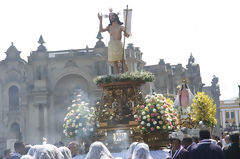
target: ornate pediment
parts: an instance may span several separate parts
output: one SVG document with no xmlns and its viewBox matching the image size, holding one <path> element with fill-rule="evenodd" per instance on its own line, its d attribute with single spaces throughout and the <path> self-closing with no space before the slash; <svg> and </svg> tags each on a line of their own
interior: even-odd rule
<svg viewBox="0 0 240 159">
<path fill-rule="evenodd" d="M 71 67 L 78 67 L 78 65 L 72 60 L 68 60 L 65 65 L 64 68 Z"/>
</svg>

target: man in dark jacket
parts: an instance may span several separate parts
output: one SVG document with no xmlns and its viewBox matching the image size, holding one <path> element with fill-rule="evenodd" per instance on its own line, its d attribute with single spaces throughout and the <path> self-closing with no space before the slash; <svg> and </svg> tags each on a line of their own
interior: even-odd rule
<svg viewBox="0 0 240 159">
<path fill-rule="evenodd" d="M 240 155 L 239 140 L 239 134 L 234 134 L 230 135 L 230 141 L 231 145 L 228 147 L 229 148 L 223 151 L 224 153 L 225 159 L 240 159 Z"/>
<path fill-rule="evenodd" d="M 200 130 L 199 134 L 200 136 L 200 143 L 195 146 L 194 147 L 190 152 L 190 159 L 224 159 L 224 156 L 222 151 L 220 147 L 215 144 L 211 142 L 210 138 L 210 134 L 209 130 Z"/>
<path fill-rule="evenodd" d="M 192 137 L 189 135 L 185 135 L 185 137 L 183 139 L 182 144 L 186 150 L 190 152 L 193 148 L 194 146 L 195 145 L 196 145 L 195 141 L 194 143 Z"/>
<path fill-rule="evenodd" d="M 189 159 L 189 152 L 181 145 L 181 141 L 179 137 L 177 136 L 172 136 L 171 140 L 171 144 L 172 148 L 170 152 L 171 159 Z"/>
<path fill-rule="evenodd" d="M 25 150 L 25 145 L 22 141 L 18 141 L 14 143 L 14 146 L 15 152 L 12 152 L 11 155 L 10 159 L 20 159 L 23 154 L 24 154 Z"/>
</svg>

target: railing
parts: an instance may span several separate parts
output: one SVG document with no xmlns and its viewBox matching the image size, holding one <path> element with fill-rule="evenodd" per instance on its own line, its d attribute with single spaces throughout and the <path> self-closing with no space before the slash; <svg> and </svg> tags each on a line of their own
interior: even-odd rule
<svg viewBox="0 0 240 159">
<path fill-rule="evenodd" d="M 94 49 L 92 48 L 88 48 L 84 49 L 76 49 L 66 50 L 52 51 L 48 51 L 49 57 L 50 58 L 54 58 L 59 55 L 75 54 L 81 55 L 84 56 L 89 55 L 94 52 Z"/>
</svg>

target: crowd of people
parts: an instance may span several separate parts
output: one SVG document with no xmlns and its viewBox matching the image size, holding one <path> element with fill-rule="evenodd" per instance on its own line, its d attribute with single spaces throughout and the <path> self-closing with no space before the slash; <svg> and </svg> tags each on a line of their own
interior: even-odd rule
<svg viewBox="0 0 240 159">
<path fill-rule="evenodd" d="M 166 151 L 161 151 L 166 154 L 165 157 L 158 155 L 154 154 L 150 150 L 148 145 L 144 143 L 134 142 L 129 146 L 128 150 L 124 152 L 124 156 L 119 157 L 115 157 L 107 148 L 102 142 L 97 141 L 91 144 L 89 150 L 87 154 L 79 154 L 79 145 L 75 142 L 71 142 L 66 146 L 62 143 L 55 145 L 48 144 L 36 145 L 32 146 L 30 145 L 26 145 L 20 141 L 15 142 L 14 147 L 15 151 L 13 152 L 9 149 L 5 150 L 3 159 L 112 159 L 116 158 L 131 159 L 192 159 L 240 159 L 239 134 L 237 133 L 232 134 L 224 133 L 222 139 L 217 138 L 213 139 L 210 138 L 210 132 L 207 130 L 201 130 L 199 133 L 200 139 L 189 137 L 191 136 L 185 136 L 182 140 L 177 136 L 172 135 L 169 140 L 169 149 Z"/>
</svg>

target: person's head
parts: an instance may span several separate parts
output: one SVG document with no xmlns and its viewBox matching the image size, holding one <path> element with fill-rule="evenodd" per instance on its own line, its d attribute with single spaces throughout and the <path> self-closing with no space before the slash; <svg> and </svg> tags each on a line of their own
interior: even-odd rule
<svg viewBox="0 0 240 159">
<path fill-rule="evenodd" d="M 198 143 L 199 143 L 199 137 L 195 136 L 192 137 L 193 142 Z"/>
<path fill-rule="evenodd" d="M 71 159 L 72 158 L 70 149 L 64 146 L 58 148 L 61 153 L 63 154 L 64 158 L 65 159 Z"/>
<path fill-rule="evenodd" d="M 132 157 L 133 152 L 135 148 L 139 143 L 137 142 L 133 142 L 129 147 L 127 153 L 126 152 L 126 157 L 127 159 L 131 159 Z"/>
<path fill-rule="evenodd" d="M 32 156 L 28 155 L 24 155 L 19 159 L 34 159 Z"/>
<path fill-rule="evenodd" d="M 200 138 L 200 140 L 206 139 L 210 139 L 210 131 L 208 130 L 200 130 L 199 134 Z"/>
<path fill-rule="evenodd" d="M 110 152 L 107 148 L 102 142 L 97 141 L 95 142 L 90 145 L 89 152 L 88 151 L 86 158 L 84 159 L 100 159 L 104 158 L 109 159 L 113 158 Z"/>
<path fill-rule="evenodd" d="M 224 131 L 222 134 L 222 138 L 226 138 L 224 137 L 229 134 L 227 131 Z"/>
<path fill-rule="evenodd" d="M 228 135 L 226 135 L 224 139 L 227 145 L 228 143 L 229 145 L 230 140 L 230 136 Z"/>
<path fill-rule="evenodd" d="M 181 145 L 181 140 L 177 138 L 172 138 L 171 143 L 171 145 L 173 149 L 174 150 L 180 149 L 179 148 Z"/>
<path fill-rule="evenodd" d="M 222 147 L 222 143 L 219 141 L 218 140 L 217 145 L 220 147 Z"/>
<path fill-rule="evenodd" d="M 183 137 L 182 145 L 183 145 L 185 149 L 190 145 L 194 142 L 193 141 L 191 137 L 185 137 L 184 139 Z"/>
<path fill-rule="evenodd" d="M 45 144 L 43 145 L 39 145 L 38 148 L 37 146 L 33 156 L 33 158 L 42 159 L 63 159 L 64 157 L 63 155 L 56 146 L 49 144 Z"/>
<path fill-rule="evenodd" d="M 109 15 L 109 19 L 110 23 L 109 25 L 112 25 L 113 22 L 116 22 L 120 25 L 124 24 L 119 20 L 119 19 L 118 15 L 116 13 L 112 13 L 112 11 Z"/>
<path fill-rule="evenodd" d="M 29 145 L 25 145 L 25 150 L 24 155 L 26 155 L 31 147 L 33 146 L 31 145 L 27 144 Z"/>
<path fill-rule="evenodd" d="M 234 144 L 239 144 L 239 134 L 231 134 L 230 137 L 230 141 L 232 144 L 236 143 Z"/>
<path fill-rule="evenodd" d="M 10 155 L 11 151 L 10 149 L 6 149 L 4 152 L 4 156 L 6 159 L 10 159 Z"/>
<path fill-rule="evenodd" d="M 132 159 L 152 159 L 152 158 L 150 154 L 149 147 L 147 144 L 143 143 L 139 143 L 135 148 L 133 152 Z"/>
<path fill-rule="evenodd" d="M 18 141 L 14 143 L 14 148 L 16 152 L 23 155 L 25 151 L 25 145 L 22 141 Z"/>
<path fill-rule="evenodd" d="M 75 142 L 70 142 L 68 146 L 69 150 L 70 149 L 72 157 L 73 157 L 79 154 L 79 145 Z"/>
</svg>

